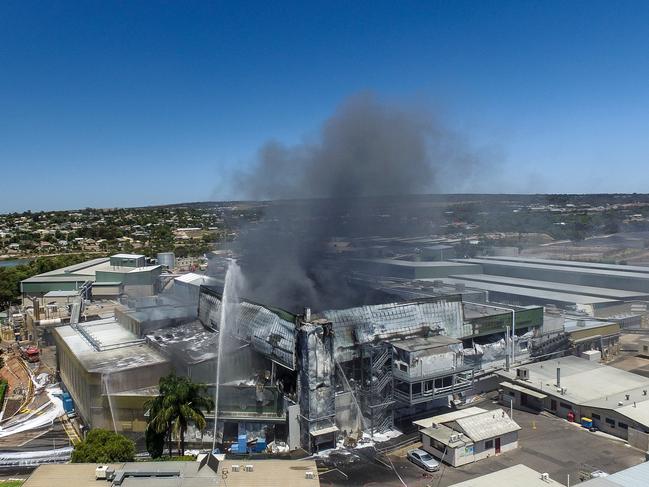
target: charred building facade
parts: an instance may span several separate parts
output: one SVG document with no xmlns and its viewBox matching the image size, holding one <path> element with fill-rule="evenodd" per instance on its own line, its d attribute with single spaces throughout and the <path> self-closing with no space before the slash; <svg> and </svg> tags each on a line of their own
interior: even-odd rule
<svg viewBox="0 0 649 487">
<path fill-rule="evenodd" d="M 226 447 L 242 434 L 286 440 L 290 448 L 300 447 L 312 452 L 334 446 L 340 434 L 376 433 L 392 429 L 397 419 L 416 416 L 471 395 L 475 376 L 480 370 L 503 365 L 510 350 L 505 334 L 512 312 L 463 301 L 459 294 L 311 313 L 306 307 L 300 315 L 231 296 L 224 299 L 222 291 L 202 286 L 193 313 L 188 306 L 157 305 L 152 308 L 145 299 L 132 303 L 134 308 L 116 313 L 115 319 L 81 323 L 56 329 L 59 372 L 78 407 L 81 416 L 89 426 L 113 427 L 125 433 L 142 434 L 147 419 L 142 404 L 157 393 L 158 380 L 170 371 L 208 385 L 218 398 L 216 411 L 208 414 L 208 428 L 204 431 L 189 431 L 190 443 L 206 446 L 213 442 Z M 520 358 L 526 353 L 525 337 L 544 322 L 541 308 L 522 308 L 516 311 L 518 341 L 512 344 Z M 94 390 L 85 390 L 83 377 L 96 377 Z M 127 360 L 117 370 L 115 357 Z"/>
</svg>

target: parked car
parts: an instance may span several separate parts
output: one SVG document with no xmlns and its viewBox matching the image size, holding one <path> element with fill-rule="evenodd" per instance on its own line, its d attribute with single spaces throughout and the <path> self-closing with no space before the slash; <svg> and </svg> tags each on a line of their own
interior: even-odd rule
<svg viewBox="0 0 649 487">
<path fill-rule="evenodd" d="M 423 450 L 419 449 L 414 449 L 407 452 L 407 458 L 416 465 L 430 472 L 438 471 L 440 467 L 440 463 L 431 456 L 430 454 Z"/>
</svg>

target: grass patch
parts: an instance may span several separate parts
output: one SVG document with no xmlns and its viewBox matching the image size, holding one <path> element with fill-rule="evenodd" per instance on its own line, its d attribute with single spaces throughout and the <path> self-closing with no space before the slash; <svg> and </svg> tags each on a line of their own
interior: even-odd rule
<svg viewBox="0 0 649 487">
<path fill-rule="evenodd" d="M 0 480 L 0 487 L 18 487 L 22 486 L 25 481 L 23 480 Z"/>
<path fill-rule="evenodd" d="M 6 392 L 7 386 L 8 388 L 8 384 L 5 380 L 1 380 L 3 381 L 0 381 L 0 410 L 4 404 L 4 400 Z M 2 485 L 7 485 L 6 483 Z"/>
<path fill-rule="evenodd" d="M 156 459 L 150 460 L 154 462 L 167 461 L 194 461 L 196 460 L 196 456 L 192 455 L 186 455 L 184 456 L 162 456 Z"/>
</svg>

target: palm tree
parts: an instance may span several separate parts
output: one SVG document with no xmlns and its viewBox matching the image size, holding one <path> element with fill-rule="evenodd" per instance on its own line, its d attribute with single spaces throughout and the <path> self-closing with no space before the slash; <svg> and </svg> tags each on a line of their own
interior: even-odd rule
<svg viewBox="0 0 649 487">
<path fill-rule="evenodd" d="M 171 443 L 174 436 L 179 439 L 179 448 L 181 456 L 184 455 L 185 446 L 184 437 L 188 425 L 193 424 L 200 430 L 206 427 L 204 411 L 210 412 L 214 406 L 213 399 L 207 395 L 207 387 L 203 384 L 193 383 L 189 378 L 177 376 L 173 373 L 161 378 L 159 384 L 159 395 L 148 401 L 144 406 L 149 409 L 149 422 L 148 427 L 159 433 L 166 433 L 169 443 L 169 453 L 171 457 Z"/>
</svg>

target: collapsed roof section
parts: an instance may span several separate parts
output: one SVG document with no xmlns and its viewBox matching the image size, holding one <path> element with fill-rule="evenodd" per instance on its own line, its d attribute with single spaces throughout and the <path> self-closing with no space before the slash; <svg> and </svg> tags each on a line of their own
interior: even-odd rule
<svg viewBox="0 0 649 487">
<path fill-rule="evenodd" d="M 397 303 L 365 306 L 341 310 L 329 310 L 322 313 L 325 318 L 332 322 L 335 334 L 334 341 L 336 360 L 343 362 L 355 358 L 357 345 L 430 333 L 446 335 L 457 338 L 462 337 L 464 333 L 463 327 L 464 323 L 461 296 L 447 296 Z"/>
<path fill-rule="evenodd" d="M 227 311 L 235 315 L 232 321 L 228 320 L 230 328 L 229 333 L 239 339 L 251 345 L 254 350 L 262 354 L 271 360 L 294 371 L 296 364 L 296 316 L 279 309 L 275 309 L 246 301 L 242 301 Z M 199 301 L 199 318 L 203 325 L 216 330 L 220 330 L 222 310 L 222 295 L 207 287 L 201 287 L 201 293 Z"/>
</svg>

